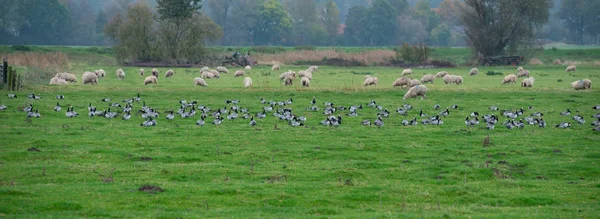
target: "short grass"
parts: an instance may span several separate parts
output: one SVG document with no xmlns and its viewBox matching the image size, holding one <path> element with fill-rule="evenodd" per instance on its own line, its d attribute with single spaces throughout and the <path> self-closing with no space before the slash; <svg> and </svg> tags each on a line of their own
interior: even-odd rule
<svg viewBox="0 0 600 219">
<path fill-rule="evenodd" d="M 480 75 L 467 77 L 468 68 L 444 69 L 464 77 L 464 85 L 444 85 L 440 79 L 428 86 L 428 97 L 424 100 L 402 100 L 405 90 L 391 88 L 391 84 L 399 75 L 400 69 L 384 68 L 345 68 L 321 67 L 314 77 L 311 88 L 282 86 L 278 79 L 279 73 L 263 67 L 254 68 L 248 75 L 254 80 L 254 88 L 242 89 L 242 78 L 233 78 L 232 73 L 208 81 L 209 88 L 192 87 L 192 79 L 198 75 L 198 69 L 176 69 L 174 78 L 159 78 L 159 86 L 144 86 L 136 68 L 124 68 L 128 76 L 122 81 L 115 78 L 115 66 L 84 66 L 71 71 L 80 77 L 83 71 L 104 68 L 108 74 L 95 87 L 76 84 L 67 86 L 29 85 L 14 99 L 8 99 L 6 91 L 0 91 L 0 103 L 9 107 L 0 114 L 0 215 L 8 217 L 72 217 L 195 218 L 202 217 L 273 218 L 338 217 L 342 218 L 407 217 L 581 218 L 594 218 L 599 214 L 600 172 L 598 166 L 600 133 L 591 131 L 592 106 L 600 103 L 600 94 L 595 87 L 590 91 L 572 91 L 569 83 L 583 78 L 599 81 L 600 72 L 595 66 L 578 66 L 577 73 L 565 73 L 562 66 L 533 66 L 528 68 L 536 79 L 535 88 L 525 89 L 515 85 L 499 85 L 503 76 L 488 76 L 484 73 L 491 70 L 507 74 L 516 72 L 512 67 L 480 68 Z M 221 126 L 194 126 L 198 118 L 165 120 L 165 111 L 178 108 L 178 101 L 184 99 L 215 108 L 227 106 L 224 100 L 237 99 L 253 113 L 260 112 L 260 97 L 276 101 L 293 99 L 294 113 L 308 117 L 305 128 L 293 128 L 269 115 L 255 127 L 248 127 L 248 120 L 225 121 Z M 316 97 L 321 109 L 325 101 L 333 101 L 337 106 L 364 105 L 372 100 L 393 112 L 404 103 L 415 106 L 407 118 L 393 113 L 382 128 L 360 126 L 360 120 L 376 118 L 376 109 L 364 108 L 357 117 L 346 117 L 338 129 L 318 125 L 324 117 L 321 112 L 305 112 L 312 97 Z M 491 104 L 507 110 L 525 108 L 525 114 L 541 111 L 549 125 L 546 129 L 530 126 L 522 130 L 508 130 L 499 125 L 492 132 L 482 127 L 467 128 L 462 121 L 472 110 L 486 115 Z M 90 102 L 101 110 L 108 107 L 101 99 L 109 96 L 115 103 L 131 97 L 141 93 L 142 100 L 162 113 L 156 127 L 142 128 L 140 115 L 129 121 L 88 118 L 86 108 Z M 442 126 L 402 127 L 400 121 L 417 117 L 419 109 L 431 115 L 440 111 L 432 108 L 436 103 L 445 108 L 457 103 L 459 110 L 452 110 Z M 552 126 L 564 121 L 575 122 L 569 117 L 558 116 L 567 109 L 586 117 L 586 125 L 573 124 L 571 129 L 557 129 Z M 41 112 L 42 118 L 27 119 L 19 109 L 31 103 Z M 366 73 L 381 78 L 378 86 L 365 88 L 360 85 Z M 154 194 L 138 191 L 138 187 L 149 184 L 162 187 L 165 191 Z M 67 105 L 73 105 L 80 117 L 68 120 L 63 113 Z M 58 94 L 66 95 L 61 113 L 52 112 Z M 114 169 L 113 182 L 104 183 L 99 175 Z M 442 69 L 414 69 L 416 78 Z M 24 98 L 30 92 L 42 95 L 42 100 L 34 101 Z M 488 135 L 492 143 L 484 148 L 481 142 Z M 299 70 L 307 67 L 285 66 L 281 70 Z M 33 146 L 41 152 L 28 152 Z M 136 103 L 134 109 L 140 109 L 142 103 Z"/>
</svg>

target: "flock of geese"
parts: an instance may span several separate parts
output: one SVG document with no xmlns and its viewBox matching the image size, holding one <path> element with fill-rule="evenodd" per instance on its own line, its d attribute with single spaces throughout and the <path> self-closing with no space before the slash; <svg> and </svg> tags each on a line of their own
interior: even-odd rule
<svg viewBox="0 0 600 219">
<path fill-rule="evenodd" d="M 307 116 L 299 116 L 291 107 L 294 103 L 293 99 L 281 101 L 270 101 L 260 98 L 261 109 L 252 114 L 248 108 L 242 107 L 239 100 L 226 100 L 224 107 L 210 108 L 209 106 L 201 105 L 196 101 L 180 100 L 177 105 L 178 110 L 163 111 L 166 115 L 164 120 L 187 119 L 194 118 L 199 113 L 199 118 L 195 124 L 199 126 L 205 126 L 207 118 L 212 117 L 211 125 L 220 126 L 225 120 L 247 119 L 250 127 L 256 126 L 259 122 L 255 119 L 264 119 L 271 115 L 279 120 L 293 127 L 306 126 Z M 493 130 L 498 125 L 511 129 L 523 129 L 527 125 L 543 128 L 547 126 L 542 112 L 534 112 L 527 116 L 523 108 L 515 110 L 501 110 L 496 106 L 490 106 L 488 114 L 481 115 L 477 112 L 472 112 L 466 116 L 464 122 L 467 127 L 485 126 L 486 129 Z M 139 93 L 135 96 L 116 103 L 110 98 L 104 98 L 100 101 L 107 104 L 107 108 L 101 109 L 89 103 L 87 110 L 87 117 L 102 117 L 108 119 L 119 118 L 126 121 L 132 119 L 132 115 L 139 116 L 144 120 L 140 125 L 145 127 L 156 126 L 161 113 L 142 100 Z M 391 116 L 392 112 L 378 104 L 374 99 L 367 104 L 352 105 L 348 107 L 336 105 L 332 102 L 324 102 L 322 110 L 314 96 L 309 107 L 305 108 L 305 112 L 321 112 L 325 118 L 318 123 L 323 126 L 338 127 L 343 124 L 344 116 L 357 117 L 362 110 L 368 107 L 377 110 L 377 120 L 363 120 L 360 124 L 364 126 L 370 126 L 383 127 L 387 122 L 383 121 Z M 405 119 L 400 124 L 404 126 L 429 125 L 440 126 L 444 124 L 444 119 L 460 107 L 456 104 L 441 110 L 441 105 L 437 104 L 432 107 L 437 113 L 431 115 L 425 114 L 421 108 L 417 115 L 411 119 Z M 27 118 L 41 118 L 40 110 L 31 103 L 23 109 Z M 582 125 L 586 122 L 584 117 L 578 113 L 573 116 L 571 110 L 567 109 L 559 115 L 563 117 L 571 117 L 574 122 Z M 394 111 L 401 116 L 407 117 L 414 107 L 409 104 L 405 104 Z M 73 106 L 67 106 L 65 114 L 66 118 L 74 118 L 80 115 Z M 600 131 L 600 112 L 592 116 L 593 131 Z M 59 101 L 65 99 L 65 95 L 59 95 L 55 97 L 58 101 L 52 110 L 60 113 L 63 109 Z M 562 122 L 554 126 L 565 130 L 573 125 L 569 122 Z M 32 93 L 26 96 L 31 100 L 40 100 L 42 96 Z M 5 111 L 8 107 L 0 104 L 0 111 Z M 19 98 L 14 94 L 8 94 L 9 99 Z M 141 101 L 139 110 L 134 111 L 134 105 L 138 105 Z M 600 105 L 596 105 L 591 108 L 600 111 Z M 505 122 L 499 123 L 501 117 L 505 118 Z"/>
</svg>

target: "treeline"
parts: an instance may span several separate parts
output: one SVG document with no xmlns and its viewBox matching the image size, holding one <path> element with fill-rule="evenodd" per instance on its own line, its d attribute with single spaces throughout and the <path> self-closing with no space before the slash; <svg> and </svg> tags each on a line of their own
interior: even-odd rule
<svg viewBox="0 0 600 219">
<path fill-rule="evenodd" d="M 466 46 L 464 34 L 456 8 L 464 1 L 454 0 L 204 0 L 199 2 L 202 6 L 201 11 L 223 29 L 223 37 L 214 43 L 219 45 L 236 46 L 276 45 L 281 46 L 299 46 L 303 45 L 324 46 L 394 46 L 404 44 L 425 44 L 437 46 Z M 123 15 L 134 3 L 145 2 L 155 11 L 158 1 L 152 0 L 0 0 L 0 44 L 75 45 L 113 45 L 116 43 L 108 39 L 104 31 L 106 24 L 117 15 Z M 554 3 L 548 22 L 541 28 L 536 30 L 537 38 L 550 41 L 580 44 L 598 44 L 597 37 L 600 33 L 600 0 L 550 0 Z"/>
</svg>

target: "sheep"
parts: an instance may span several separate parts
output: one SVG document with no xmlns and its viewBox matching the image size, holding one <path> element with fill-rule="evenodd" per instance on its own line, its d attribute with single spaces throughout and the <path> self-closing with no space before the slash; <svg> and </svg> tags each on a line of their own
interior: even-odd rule
<svg viewBox="0 0 600 219">
<path fill-rule="evenodd" d="M 419 80 L 415 79 L 411 79 L 413 80 L 410 80 L 409 85 L 409 87 L 413 87 L 419 85 Z"/>
<path fill-rule="evenodd" d="M 571 65 L 567 67 L 565 71 L 566 72 L 576 71 L 576 66 L 575 65 Z"/>
<path fill-rule="evenodd" d="M 591 80 L 587 79 L 584 79 L 576 81 L 572 83 L 571 84 L 572 88 L 574 88 L 576 90 L 591 89 Z"/>
<path fill-rule="evenodd" d="M 404 96 L 404 100 L 412 98 L 419 97 L 420 95 L 421 99 L 424 99 L 426 97 L 427 89 L 427 87 L 423 85 L 416 85 L 418 86 L 411 87 Z"/>
<path fill-rule="evenodd" d="M 427 74 L 423 76 L 422 77 L 420 81 L 422 83 L 426 83 L 431 82 L 429 83 L 434 83 L 435 77 L 433 74 Z"/>
<path fill-rule="evenodd" d="M 463 83 L 463 79 L 462 76 L 454 76 L 454 83 L 458 85 L 462 84 Z"/>
<path fill-rule="evenodd" d="M 125 78 L 125 72 L 120 68 L 116 70 L 116 74 L 117 78 L 118 78 L 122 80 Z"/>
<path fill-rule="evenodd" d="M 518 71 L 519 73 L 523 71 L 525 69 L 522 67 L 518 67 L 517 69 L 517 73 Z"/>
<path fill-rule="evenodd" d="M 276 64 L 272 66 L 272 71 L 280 70 L 280 65 L 278 64 Z"/>
<path fill-rule="evenodd" d="M 157 79 L 159 77 L 159 73 L 160 73 L 158 69 L 154 68 L 152 70 L 152 76 L 155 76 Z"/>
<path fill-rule="evenodd" d="M 220 74 L 219 71 L 215 70 L 210 70 L 208 71 L 212 73 L 213 77 L 219 79 L 220 78 Z"/>
<path fill-rule="evenodd" d="M 469 76 L 473 76 L 478 74 L 478 69 L 476 68 L 472 68 L 469 72 Z"/>
<path fill-rule="evenodd" d="M 305 71 L 313 73 L 317 71 L 318 70 L 318 66 L 311 66 Z"/>
<path fill-rule="evenodd" d="M 282 73 L 279 77 L 280 80 L 284 80 L 285 78 L 289 76 L 293 78 L 292 79 L 296 77 L 296 73 L 292 71 L 290 71 Z"/>
<path fill-rule="evenodd" d="M 306 77 L 310 79 L 311 81 L 312 79 L 312 72 L 308 70 L 306 71 L 299 71 L 298 74 L 300 78 Z"/>
<path fill-rule="evenodd" d="M 244 86 L 245 88 L 252 87 L 253 83 L 251 78 L 249 77 L 245 77 L 244 80 Z"/>
<path fill-rule="evenodd" d="M 528 77 L 530 76 L 530 72 L 527 70 L 524 70 L 520 71 L 517 75 L 517 77 Z"/>
<path fill-rule="evenodd" d="M 55 76 L 56 77 L 57 77 L 66 81 L 70 83 L 78 82 L 77 81 L 77 79 L 75 75 L 68 73 L 60 73 Z"/>
<path fill-rule="evenodd" d="M 442 72 L 438 72 L 436 75 L 436 78 L 442 78 L 448 74 L 448 72 L 444 71 L 440 71 Z"/>
<path fill-rule="evenodd" d="M 306 87 L 310 87 L 310 82 L 311 80 L 307 77 L 302 77 L 301 80 L 302 86 Z"/>
<path fill-rule="evenodd" d="M 144 69 L 140 69 L 139 71 L 139 75 L 142 76 L 144 76 L 145 72 L 145 70 Z"/>
<path fill-rule="evenodd" d="M 194 85 L 197 86 L 208 87 L 208 85 L 206 81 L 202 78 L 201 77 L 197 77 L 195 78 L 194 79 Z"/>
<path fill-rule="evenodd" d="M 165 77 L 166 78 L 170 77 L 174 75 L 174 71 L 171 69 L 170 68 L 167 72 L 166 70 Z"/>
<path fill-rule="evenodd" d="M 201 78 L 207 79 L 216 78 L 220 78 L 220 73 L 218 71 L 214 70 L 210 70 L 202 72 L 201 76 L 203 77 Z"/>
<path fill-rule="evenodd" d="M 157 81 L 157 77 L 153 75 L 151 76 L 146 77 L 144 81 L 144 85 L 153 84 L 158 85 Z M 153 72 L 154 74 L 154 71 Z"/>
<path fill-rule="evenodd" d="M 91 84 L 93 85 L 98 83 L 98 77 L 95 73 L 91 72 L 84 72 L 82 76 L 82 80 L 83 84 Z"/>
<path fill-rule="evenodd" d="M 50 80 L 49 84 L 52 85 L 65 85 L 69 83 L 65 80 L 58 77 L 54 77 Z"/>
<path fill-rule="evenodd" d="M 510 74 L 506 76 L 505 76 L 502 82 L 502 84 L 515 83 L 516 83 L 516 78 L 518 77 L 514 74 Z"/>
<path fill-rule="evenodd" d="M 94 73 L 99 77 L 105 77 L 106 73 L 103 69 L 98 69 L 100 70 L 95 70 Z"/>
<path fill-rule="evenodd" d="M 448 74 L 444 76 L 443 79 L 445 83 L 445 84 L 449 84 L 454 82 L 454 75 L 450 75 Z"/>
<path fill-rule="evenodd" d="M 243 77 L 245 73 L 243 70 L 238 70 L 234 73 L 234 77 Z"/>
<path fill-rule="evenodd" d="M 563 64 L 561 60 L 559 59 L 557 59 L 553 61 L 553 64 L 556 65 L 562 65 Z"/>
<path fill-rule="evenodd" d="M 364 77 L 366 78 L 365 79 L 363 83 L 363 86 L 377 85 L 378 83 L 378 79 L 377 77 L 373 77 L 373 76 L 368 75 Z"/>
<path fill-rule="evenodd" d="M 293 79 L 295 78 L 290 75 L 289 75 L 284 78 L 284 82 L 285 86 L 289 86 L 293 85 Z"/>
<path fill-rule="evenodd" d="M 245 68 L 246 71 L 250 71 L 252 69 L 251 66 L 247 65 Z"/>
<path fill-rule="evenodd" d="M 220 73 L 229 73 L 228 69 L 227 68 L 222 66 L 219 66 L 215 69 Z"/>
<path fill-rule="evenodd" d="M 410 75 L 414 72 L 411 71 L 413 70 L 409 68 L 410 69 L 404 69 L 401 75 L 403 76 Z"/>
<path fill-rule="evenodd" d="M 534 83 L 534 78 L 532 77 L 528 77 L 530 78 L 523 79 L 522 84 L 521 82 L 521 87 L 533 87 Z"/>
<path fill-rule="evenodd" d="M 401 77 L 401 78 L 396 79 L 392 85 L 394 86 L 392 87 L 399 87 L 408 86 L 410 83 L 410 79 L 405 77 Z"/>
</svg>

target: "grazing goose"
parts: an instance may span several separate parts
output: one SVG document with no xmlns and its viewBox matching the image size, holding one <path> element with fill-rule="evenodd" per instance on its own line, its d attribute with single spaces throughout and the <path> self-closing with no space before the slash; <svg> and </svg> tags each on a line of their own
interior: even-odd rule
<svg viewBox="0 0 600 219">
<path fill-rule="evenodd" d="M 397 111 L 400 115 L 406 116 L 408 115 L 408 111 L 406 109 L 402 108 L 398 108 Z"/>
<path fill-rule="evenodd" d="M 331 102 L 326 102 L 323 104 L 327 107 L 332 107 L 334 104 Z M 374 104 L 373 106 L 375 106 Z"/>
<path fill-rule="evenodd" d="M 439 116 L 440 115 L 436 115 L 436 116 L 431 118 L 430 121 L 432 125 L 442 125 L 443 123 L 443 122 Z"/>
<path fill-rule="evenodd" d="M 130 113 L 126 112 L 126 114 L 125 112 L 122 118 L 122 120 L 127 120 L 125 121 L 130 120 L 131 116 Z"/>
<path fill-rule="evenodd" d="M 54 98 L 59 99 L 64 99 L 65 98 L 64 95 L 58 95 Z"/>
<path fill-rule="evenodd" d="M 106 110 L 108 111 L 105 111 L 104 116 L 105 118 L 110 119 L 114 118 L 118 115 L 117 114 L 116 112 L 111 112 L 111 108 L 110 107 Z"/>
<path fill-rule="evenodd" d="M 56 112 L 62 111 L 60 110 L 62 109 L 61 106 L 59 104 L 59 102 L 57 102 L 57 103 L 53 110 Z"/>
<path fill-rule="evenodd" d="M 566 129 L 567 128 L 571 127 L 571 123 L 565 122 L 563 122 L 555 126 L 558 128 Z"/>
<path fill-rule="evenodd" d="M 330 118 L 327 118 L 319 123 L 324 126 L 329 126 L 331 123 L 329 119 Z"/>
<path fill-rule="evenodd" d="M 536 119 L 536 123 L 537 123 L 539 127 L 544 128 L 546 127 L 546 122 L 542 119 Z"/>
<path fill-rule="evenodd" d="M 197 126 L 204 126 L 205 122 L 205 120 L 206 116 L 204 115 L 202 115 L 200 119 L 200 121 L 199 119 L 196 123 Z"/>
<path fill-rule="evenodd" d="M 600 119 L 597 120 L 591 123 L 593 124 L 590 125 L 595 126 L 600 126 Z"/>
<path fill-rule="evenodd" d="M 595 131 L 600 132 L 600 126 L 596 127 L 591 130 Z"/>
<path fill-rule="evenodd" d="M 262 96 L 260 99 L 261 104 L 265 104 L 266 102 L 266 101 Z"/>
<path fill-rule="evenodd" d="M 459 109 L 459 106 L 455 104 L 450 107 L 453 109 Z"/>
<path fill-rule="evenodd" d="M 371 102 L 367 104 L 367 106 L 372 107 L 378 106 L 377 105 L 376 101 L 372 100 Z"/>
<path fill-rule="evenodd" d="M 446 110 L 439 113 L 438 115 L 440 115 L 444 117 L 448 116 L 449 114 L 449 109 L 447 108 Z"/>
<path fill-rule="evenodd" d="M 311 102 L 311 105 L 315 105 L 316 103 L 316 99 L 314 96 Z"/>
<path fill-rule="evenodd" d="M 137 96 L 132 98 L 135 102 L 139 102 L 141 98 L 140 95 L 140 93 L 137 93 Z"/>
<path fill-rule="evenodd" d="M 111 98 L 104 98 L 100 101 L 105 102 L 110 102 L 111 100 Z"/>
<path fill-rule="evenodd" d="M 215 125 L 217 125 L 217 126 L 221 124 L 223 120 L 223 118 L 219 116 L 220 117 L 215 118 L 212 123 Z"/>
<path fill-rule="evenodd" d="M 262 119 L 266 118 L 266 111 L 263 109 L 262 113 L 259 113 L 255 115 L 260 119 Z"/>
<path fill-rule="evenodd" d="M 121 108 L 121 105 L 118 103 L 113 103 L 109 106 L 120 108 Z"/>
<path fill-rule="evenodd" d="M 4 105 L 0 105 L 0 111 L 3 111 L 7 109 L 7 106 L 3 104 Z"/>
<path fill-rule="evenodd" d="M 479 113 L 477 112 L 473 112 L 469 115 L 472 117 L 478 117 L 479 115 Z"/>
<path fill-rule="evenodd" d="M 140 126 L 148 127 L 152 126 L 156 126 L 157 122 L 156 124 L 156 120 L 153 119 L 149 117 L 148 116 L 147 121 L 146 119 L 143 123 L 142 122 Z"/>
<path fill-rule="evenodd" d="M 289 105 L 293 104 L 293 100 L 291 97 L 289 100 L 285 101 L 285 105 Z"/>
<path fill-rule="evenodd" d="M 530 117 L 526 117 L 525 120 L 529 125 L 535 125 L 538 120 L 534 119 L 536 118 Z"/>
<path fill-rule="evenodd" d="M 428 117 L 428 115 L 423 113 L 422 108 L 419 113 L 420 117 Z"/>
<path fill-rule="evenodd" d="M 409 110 L 411 110 L 413 107 L 409 104 L 405 104 L 403 105 L 404 109 Z"/>
<path fill-rule="evenodd" d="M 175 114 L 174 116 L 173 111 L 168 111 L 170 112 L 166 115 L 166 119 L 169 120 L 173 120 L 175 118 Z"/>
<path fill-rule="evenodd" d="M 366 126 L 370 126 L 371 124 L 370 120 L 363 120 L 361 123 L 361 125 Z"/>
<path fill-rule="evenodd" d="M 516 114 L 519 116 L 522 116 L 524 112 L 523 108 L 522 107 L 517 111 L 516 110 Z"/>
<path fill-rule="evenodd" d="M 34 118 L 39 118 L 40 116 L 38 109 L 37 110 L 36 108 L 34 112 L 33 109 L 27 113 L 27 118 L 36 117 Z"/>
<path fill-rule="evenodd" d="M 573 115 L 573 119 L 577 122 L 581 124 L 584 124 L 585 123 L 585 119 L 581 116 L 578 114 L 574 116 Z"/>
<path fill-rule="evenodd" d="M 571 115 L 571 112 L 568 108 L 565 112 L 561 112 L 560 115 L 563 116 L 567 116 Z"/>
<path fill-rule="evenodd" d="M 33 108 L 32 104 L 28 104 L 30 105 L 26 107 L 22 110 L 25 112 L 30 112 L 34 109 Z"/>
<path fill-rule="evenodd" d="M 380 115 L 377 120 L 376 118 L 376 120 L 372 123 L 378 127 L 380 127 L 384 126 L 384 122 L 381 117 Z"/>
<path fill-rule="evenodd" d="M 594 115 L 593 114 L 592 118 L 596 118 L 600 119 L 600 113 L 598 113 Z"/>
<path fill-rule="evenodd" d="M 408 120 L 404 120 L 400 123 L 404 126 L 406 126 L 410 125 L 410 121 Z"/>
<path fill-rule="evenodd" d="M 418 124 L 417 119 L 416 118 L 412 118 L 414 119 L 410 121 L 410 125 L 413 126 L 419 125 Z"/>
<path fill-rule="evenodd" d="M 6 95 L 10 98 L 17 98 L 17 95 L 15 94 L 8 94 Z"/>
<path fill-rule="evenodd" d="M 498 107 L 496 106 L 491 106 L 488 108 L 492 111 L 498 111 Z"/>
<path fill-rule="evenodd" d="M 88 111 L 92 112 L 90 111 L 96 111 L 96 107 L 94 105 L 93 107 L 91 103 L 89 103 L 88 107 Z"/>
<path fill-rule="evenodd" d="M 514 120 L 510 120 L 509 122 L 505 124 L 507 129 L 508 129 L 510 130 L 515 128 L 516 126 L 514 122 Z"/>
<path fill-rule="evenodd" d="M 494 130 L 495 126 L 495 124 L 493 123 L 486 123 L 486 129 L 490 130 Z"/>
<path fill-rule="evenodd" d="M 390 113 L 387 109 L 382 110 L 384 111 L 378 113 L 378 115 L 380 115 L 386 118 L 388 118 Z"/>
<path fill-rule="evenodd" d="M 600 105 L 597 105 L 595 106 L 591 108 L 595 110 L 600 110 Z"/>
<path fill-rule="evenodd" d="M 523 129 L 525 126 L 525 122 L 524 124 L 521 118 L 518 122 L 514 122 L 514 123 L 516 126 L 517 127 L 520 129 Z"/>
<path fill-rule="evenodd" d="M 536 117 L 540 117 L 544 115 L 543 113 L 539 112 L 534 112 L 536 113 L 532 113 L 531 116 Z"/>
<path fill-rule="evenodd" d="M 125 107 L 124 109 L 123 107 L 123 112 L 126 113 L 130 113 L 132 109 L 132 105 L 129 103 L 127 103 Z"/>
<path fill-rule="evenodd" d="M 230 111 L 227 117 L 228 120 L 232 120 L 237 119 L 238 115 L 238 113 L 236 111 L 232 112 Z"/>
<path fill-rule="evenodd" d="M 379 105 L 378 104 L 375 108 L 380 111 L 384 110 L 383 109 L 383 107 Z"/>
<path fill-rule="evenodd" d="M 300 121 L 296 119 L 293 119 L 289 121 L 289 125 L 293 127 L 305 126 L 304 125 L 301 121 Z"/>
<path fill-rule="evenodd" d="M 249 124 L 252 128 L 254 126 L 258 123 L 254 120 L 254 117 L 251 117 Z"/>
<path fill-rule="evenodd" d="M 131 104 L 135 101 L 132 99 L 126 99 L 122 101 L 127 104 Z"/>
<path fill-rule="evenodd" d="M 434 105 L 433 109 L 435 110 L 439 110 L 440 109 L 440 105 L 439 104 L 435 104 L 437 105 Z"/>
</svg>

